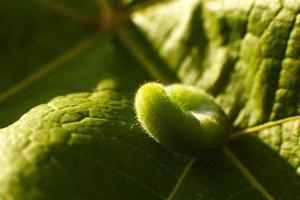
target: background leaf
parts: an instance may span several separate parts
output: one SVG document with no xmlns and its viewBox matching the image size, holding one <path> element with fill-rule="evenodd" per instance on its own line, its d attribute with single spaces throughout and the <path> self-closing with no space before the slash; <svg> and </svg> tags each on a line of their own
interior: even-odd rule
<svg viewBox="0 0 300 200">
<path fill-rule="evenodd" d="M 249 1 L 244 2 L 216 0 L 212 1 L 188 1 L 145 2 L 135 1 L 126 4 L 115 1 L 104 2 L 88 1 L 27 1 L 23 3 L 3 0 L 0 7 L 1 13 L 0 49 L 2 57 L 1 61 L 0 126 L 5 127 L 0 132 L 0 150 L 3 154 L 0 161 L 3 170 L 0 174 L 0 193 L 2 198 L 23 199 L 181 199 L 299 199 L 299 175 L 299 101 L 300 83 L 298 14 L 300 5 L 297 1 Z M 218 156 L 205 160 L 186 157 L 166 150 L 146 135 L 137 123 L 132 106 L 132 99 L 138 86 L 148 80 L 159 80 L 164 83 L 181 82 L 202 87 L 212 94 L 226 111 L 235 127 L 229 146 Z M 16 121 L 21 115 L 37 104 L 20 119 Z"/>
</svg>

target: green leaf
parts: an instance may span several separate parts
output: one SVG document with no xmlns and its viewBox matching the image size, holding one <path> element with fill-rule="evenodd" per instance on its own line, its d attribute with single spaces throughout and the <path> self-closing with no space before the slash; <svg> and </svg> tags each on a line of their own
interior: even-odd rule
<svg viewBox="0 0 300 200">
<path fill-rule="evenodd" d="M 224 0 L 202 1 L 173 1 L 153 2 L 133 1 L 125 4 L 120 1 L 62 1 L 30 0 L 22 2 L 14 0 L 3 0 L 0 4 L 0 61 L 0 128 L 0 167 L 0 198 L 7 199 L 165 199 L 171 200 L 196 199 L 300 199 L 300 193 L 300 149 L 299 145 L 300 121 L 300 48 L 300 31 L 300 2 L 290 0 L 276 1 L 250 0 L 244 1 Z M 182 82 L 203 88 L 213 95 L 231 119 L 234 131 L 228 147 L 215 157 L 205 159 L 193 158 L 168 151 L 147 135 L 137 122 L 133 106 L 133 97 L 139 85 L 150 80 L 158 80 L 165 83 Z"/>
</svg>

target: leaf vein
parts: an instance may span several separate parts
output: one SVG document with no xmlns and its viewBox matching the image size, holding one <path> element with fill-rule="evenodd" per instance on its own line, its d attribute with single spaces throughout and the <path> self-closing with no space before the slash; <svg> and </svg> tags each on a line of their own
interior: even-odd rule
<svg viewBox="0 0 300 200">
<path fill-rule="evenodd" d="M 244 135 L 248 135 L 252 134 L 257 133 L 262 130 L 278 125 L 292 121 L 299 120 L 300 120 L 300 115 L 290 117 L 281 119 L 280 120 L 272 121 L 262 124 L 256 126 L 250 127 L 238 132 L 232 134 L 230 139 L 235 139 L 239 137 Z"/>
<path fill-rule="evenodd" d="M 234 154 L 235 153 L 231 152 L 227 147 L 225 150 L 225 153 L 229 159 L 237 168 L 251 184 L 254 187 L 268 200 L 274 200 L 274 199 L 271 195 L 263 186 L 250 172 L 239 160 Z"/>
<path fill-rule="evenodd" d="M 175 195 L 182 183 L 184 179 L 187 175 L 190 170 L 191 170 L 192 166 L 194 163 L 196 159 L 195 158 L 191 158 L 193 159 L 190 159 L 184 168 L 183 172 L 182 173 L 178 179 L 177 183 L 176 184 L 170 193 L 166 200 L 171 200 L 173 199 Z"/>
<path fill-rule="evenodd" d="M 125 29 L 121 27 L 122 28 L 117 29 L 115 32 L 118 37 L 122 42 L 131 52 L 135 57 L 143 66 L 149 74 L 150 76 L 156 80 L 160 80 L 163 83 L 168 83 L 168 80 L 161 74 L 157 68 L 147 57 L 143 52 L 135 43 L 129 35 L 127 34 Z"/>
<path fill-rule="evenodd" d="M 24 88 L 25 88 L 33 82 L 40 79 L 56 68 L 57 68 L 70 59 L 77 55 L 85 49 L 87 48 L 98 39 L 98 35 L 90 35 L 74 46 L 61 55 L 57 57 L 49 63 L 43 66 L 38 70 L 34 72 L 25 79 L 13 85 L 7 90 L 0 94 L 0 102 L 1 102 L 10 97 L 16 94 Z"/>
<path fill-rule="evenodd" d="M 98 27 L 98 23 L 96 19 L 96 18 L 93 17 L 88 15 L 87 14 L 80 11 L 74 9 L 68 6 L 67 6 L 60 2 L 54 2 L 39 0 L 33 0 L 36 2 L 47 8 L 52 10 L 58 13 L 60 13 L 76 21 L 80 22 L 84 24 L 90 25 L 96 27 Z"/>
<path fill-rule="evenodd" d="M 102 161 L 98 160 L 89 159 L 89 160 L 93 160 L 96 164 L 97 163 L 104 168 L 105 168 L 122 176 L 128 180 L 132 181 L 133 182 L 141 187 L 145 190 L 148 191 L 156 196 L 160 199 L 163 199 L 163 197 L 159 194 L 153 190 L 148 186 L 142 183 L 133 177 L 130 176 L 123 171 L 112 166 Z M 86 154 L 78 153 L 77 154 L 85 156 L 87 156 Z"/>
</svg>

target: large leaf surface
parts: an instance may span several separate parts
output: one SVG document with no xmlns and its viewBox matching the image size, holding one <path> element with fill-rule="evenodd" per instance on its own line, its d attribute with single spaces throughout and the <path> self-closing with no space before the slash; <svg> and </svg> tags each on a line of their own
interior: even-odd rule
<svg viewBox="0 0 300 200">
<path fill-rule="evenodd" d="M 1 15 L 8 17 L 1 17 L 1 47 L 0 126 L 5 128 L 0 130 L 1 171 L 0 176 L 0 193 L 2 198 L 25 199 L 209 199 L 300 199 L 299 165 L 300 161 L 299 136 L 300 131 L 299 102 L 300 87 L 299 32 L 300 21 L 298 16 L 300 5 L 297 1 L 212 1 L 174 1 L 139 4 L 135 1 L 123 11 L 114 3 L 116 12 L 109 10 L 107 4 L 90 1 L 27 1 L 23 3 L 15 1 L 1 1 Z M 166 150 L 146 135 L 137 123 L 132 105 L 133 96 L 139 85 L 145 81 L 157 79 L 165 83 L 179 81 L 201 87 L 214 95 L 229 116 L 234 126 L 234 132 L 228 148 L 214 158 L 202 160 L 176 154 Z M 126 21 L 122 15 L 127 16 L 131 7 L 135 10 Z"/>
</svg>

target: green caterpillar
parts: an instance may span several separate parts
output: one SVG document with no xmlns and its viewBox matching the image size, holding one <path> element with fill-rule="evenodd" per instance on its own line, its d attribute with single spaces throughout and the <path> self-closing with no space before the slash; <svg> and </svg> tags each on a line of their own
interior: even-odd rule
<svg viewBox="0 0 300 200">
<path fill-rule="evenodd" d="M 156 83 L 146 83 L 138 89 L 135 99 L 135 107 L 138 119 L 145 130 L 152 137 L 167 148 L 179 153 L 190 155 L 196 157 L 202 157 L 206 155 L 213 155 L 223 148 L 228 141 L 230 129 L 229 121 L 226 115 L 217 103 L 216 104 L 213 98 L 202 90 L 194 87 L 180 84 L 175 84 L 164 87 L 163 85 Z"/>
</svg>

